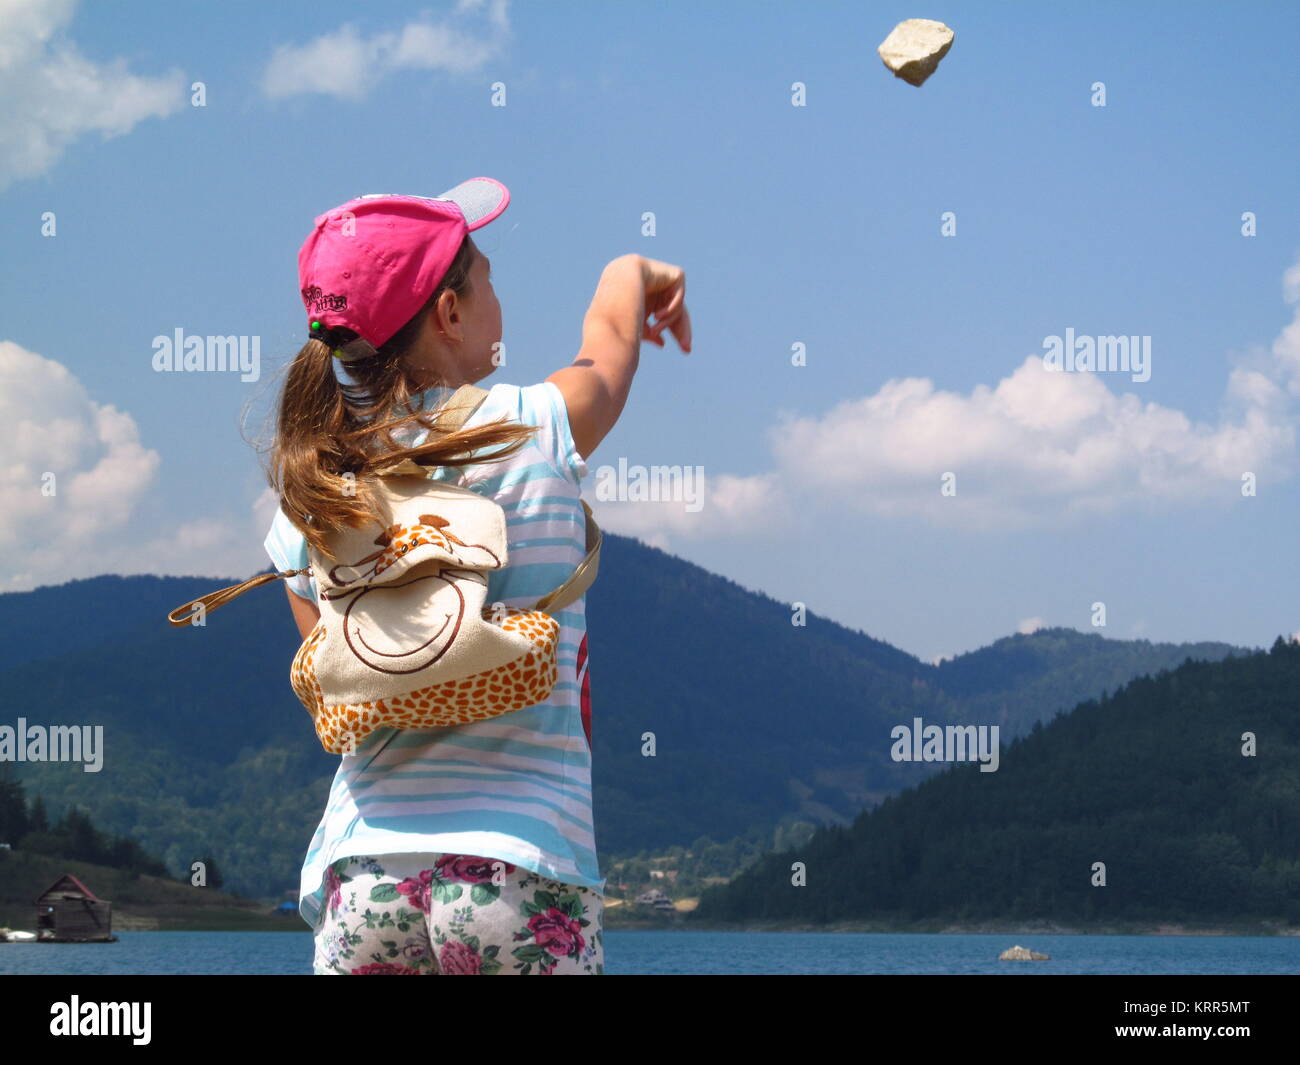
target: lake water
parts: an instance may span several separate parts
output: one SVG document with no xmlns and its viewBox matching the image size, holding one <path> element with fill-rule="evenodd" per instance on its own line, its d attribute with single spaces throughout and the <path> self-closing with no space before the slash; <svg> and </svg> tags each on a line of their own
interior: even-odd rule
<svg viewBox="0 0 1300 1065">
<path fill-rule="evenodd" d="M 605 931 L 607 974 L 995 974 L 1018 975 L 1087 974 L 1300 974 L 1300 937 L 1035 935 L 787 933 L 635 931 Z M 119 942 L 107 944 L 0 944 L 0 974 L 189 974 L 310 975 L 313 946 L 311 932 L 121 932 Z M 997 962 L 998 953 L 1015 944 L 1052 955 L 1052 961 L 1032 963 Z"/>
</svg>

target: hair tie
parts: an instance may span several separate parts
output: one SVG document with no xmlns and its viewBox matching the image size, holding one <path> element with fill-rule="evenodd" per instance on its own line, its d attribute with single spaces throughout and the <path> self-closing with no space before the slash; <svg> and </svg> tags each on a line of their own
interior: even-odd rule
<svg viewBox="0 0 1300 1065">
<path fill-rule="evenodd" d="M 314 320 L 310 323 L 309 338 L 316 340 L 329 345 L 323 333 L 328 331 L 322 330 L 322 322 Z M 346 361 L 346 355 L 337 348 L 330 347 L 330 352 L 331 356 L 342 361 Z"/>
<path fill-rule="evenodd" d="M 376 348 L 363 338 L 356 337 L 339 344 L 337 348 L 332 346 L 323 334 L 330 330 L 322 330 L 322 323 L 314 319 L 310 324 L 309 337 L 326 344 L 330 349 L 331 355 L 343 362 L 349 362 L 374 356 L 378 353 Z"/>
</svg>

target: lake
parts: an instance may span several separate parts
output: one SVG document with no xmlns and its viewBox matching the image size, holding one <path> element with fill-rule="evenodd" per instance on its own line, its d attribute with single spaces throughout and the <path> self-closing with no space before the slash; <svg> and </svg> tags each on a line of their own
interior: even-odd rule
<svg viewBox="0 0 1300 1065">
<path fill-rule="evenodd" d="M 606 974 L 1003 974 L 1016 976 L 1066 974 L 1300 974 L 1300 937 L 1165 936 L 792 933 L 605 931 Z M 107 944 L 0 944 L 0 975 L 29 974 L 195 974 L 310 975 L 313 946 L 311 932 L 121 932 L 119 942 Z M 1051 962 L 997 962 L 1000 951 L 1017 944 L 1052 955 Z"/>
</svg>

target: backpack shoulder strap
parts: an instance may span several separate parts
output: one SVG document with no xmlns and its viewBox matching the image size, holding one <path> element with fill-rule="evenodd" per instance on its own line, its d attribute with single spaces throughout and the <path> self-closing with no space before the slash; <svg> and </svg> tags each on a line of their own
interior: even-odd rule
<svg viewBox="0 0 1300 1065">
<path fill-rule="evenodd" d="M 553 614 L 582 596 L 597 577 L 602 534 L 586 501 L 581 500 L 586 516 L 586 531 L 587 555 L 578 565 L 571 576 L 560 586 L 537 602 L 534 609 Z"/>
<path fill-rule="evenodd" d="M 595 580 L 598 571 L 602 534 L 586 501 L 580 499 L 586 516 L 586 555 L 566 581 L 536 603 L 534 609 L 550 613 L 554 613 L 580 598 Z M 488 395 L 487 391 L 467 383 L 452 394 L 446 405 L 446 424 L 453 429 L 459 428 Z"/>
<path fill-rule="evenodd" d="M 435 421 L 439 430 L 454 431 L 460 429 L 468 418 L 482 403 L 488 395 L 488 391 L 471 384 L 466 384 L 459 387 L 437 410 Z M 378 476 L 395 476 L 406 475 L 428 477 L 428 467 L 422 466 L 411 459 L 407 458 L 373 470 Z"/>
<path fill-rule="evenodd" d="M 481 405 L 488 395 L 488 391 L 473 384 L 469 383 L 459 387 L 439 410 L 437 417 L 440 426 L 444 424 L 453 431 L 459 429 L 473 412 Z"/>
</svg>

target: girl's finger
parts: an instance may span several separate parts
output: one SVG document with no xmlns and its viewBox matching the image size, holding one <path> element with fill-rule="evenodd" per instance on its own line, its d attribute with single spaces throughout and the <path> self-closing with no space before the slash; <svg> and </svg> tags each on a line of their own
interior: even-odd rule
<svg viewBox="0 0 1300 1065">
<path fill-rule="evenodd" d="M 672 331 L 683 353 L 689 353 L 691 348 L 692 334 L 689 313 L 683 304 L 680 316 L 672 325 Z"/>
<path fill-rule="evenodd" d="M 675 320 L 684 304 L 684 286 L 677 285 L 674 289 L 668 303 L 656 313 L 657 323 Z"/>
<path fill-rule="evenodd" d="M 656 335 L 662 335 L 665 328 L 675 328 L 685 307 L 680 291 L 667 307 L 657 313 L 655 322 L 653 326 Z"/>
<path fill-rule="evenodd" d="M 648 323 L 643 324 L 642 339 L 656 344 L 661 347 L 664 346 L 664 342 L 657 332 L 656 327 L 652 326 Z"/>
</svg>

